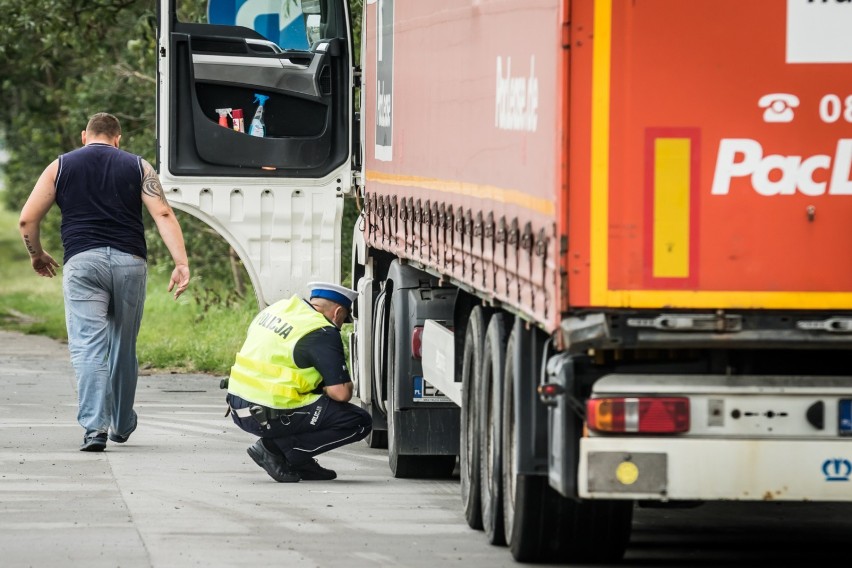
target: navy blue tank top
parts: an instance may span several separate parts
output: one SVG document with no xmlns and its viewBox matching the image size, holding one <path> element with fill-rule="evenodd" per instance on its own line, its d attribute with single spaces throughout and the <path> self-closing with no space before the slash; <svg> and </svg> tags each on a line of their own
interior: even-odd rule
<svg viewBox="0 0 852 568">
<path fill-rule="evenodd" d="M 146 258 L 147 252 L 142 217 L 142 182 L 143 174 L 141 158 L 107 144 L 93 143 L 59 157 L 59 169 L 56 181 L 56 202 L 62 212 L 61 231 L 65 262 L 78 253 L 101 247 L 112 247 L 126 253 Z"/>
</svg>

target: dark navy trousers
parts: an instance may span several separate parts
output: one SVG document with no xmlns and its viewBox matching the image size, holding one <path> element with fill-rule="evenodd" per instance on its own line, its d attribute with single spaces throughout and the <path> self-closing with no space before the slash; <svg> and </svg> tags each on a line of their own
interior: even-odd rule
<svg viewBox="0 0 852 568">
<path fill-rule="evenodd" d="M 269 421 L 267 426 L 263 426 L 253 417 L 240 418 L 233 413 L 231 415 L 236 425 L 245 431 L 275 443 L 290 464 L 297 465 L 307 462 L 316 456 L 336 448 L 362 440 L 369 434 L 372 428 L 372 419 L 367 412 L 354 404 L 336 401 L 323 394 L 317 401 L 304 407 L 285 411 L 284 415 Z M 245 408 L 255 404 L 229 393 L 226 398 L 232 408 Z"/>
</svg>

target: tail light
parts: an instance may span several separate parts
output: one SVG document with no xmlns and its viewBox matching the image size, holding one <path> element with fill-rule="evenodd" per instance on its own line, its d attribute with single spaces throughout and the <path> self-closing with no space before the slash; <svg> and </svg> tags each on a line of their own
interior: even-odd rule
<svg viewBox="0 0 852 568">
<path fill-rule="evenodd" d="M 599 432 L 612 433 L 642 433 L 663 434 L 687 432 L 690 426 L 689 407 L 689 399 L 684 397 L 643 397 L 637 398 L 615 397 L 591 399 L 587 400 L 587 422 L 589 429 Z"/>
<path fill-rule="evenodd" d="M 417 326 L 413 328 L 411 344 L 411 352 L 413 357 L 418 360 L 422 359 L 422 338 L 424 327 L 422 326 Z"/>
</svg>

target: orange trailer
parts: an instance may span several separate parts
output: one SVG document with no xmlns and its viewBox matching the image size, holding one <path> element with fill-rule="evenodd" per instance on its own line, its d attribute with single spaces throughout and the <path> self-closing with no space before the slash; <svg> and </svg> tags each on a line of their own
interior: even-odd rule
<svg viewBox="0 0 852 568">
<path fill-rule="evenodd" d="M 501 0 L 439 1 L 373 0 L 363 12 L 361 141 L 363 217 L 356 231 L 353 274 L 359 293 L 352 350 L 361 398 L 378 425 L 369 443 L 389 446 L 391 468 L 396 476 L 448 475 L 460 454 L 462 497 L 467 521 L 495 544 L 507 542 L 517 560 L 605 560 L 622 556 L 629 538 L 633 503 L 723 500 L 850 500 L 843 482 L 852 478 L 852 382 L 847 363 L 852 345 L 852 260 L 839 244 L 852 238 L 852 43 L 852 3 L 802 0 Z"/>
</svg>

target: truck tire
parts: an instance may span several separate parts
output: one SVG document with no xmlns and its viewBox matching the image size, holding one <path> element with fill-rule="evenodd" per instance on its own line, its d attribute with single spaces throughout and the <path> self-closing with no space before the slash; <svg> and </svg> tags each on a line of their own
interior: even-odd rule
<svg viewBox="0 0 852 568">
<path fill-rule="evenodd" d="M 506 536 L 510 550 L 517 562 L 586 563 L 615 563 L 622 558 L 628 544 L 631 530 L 633 501 L 577 501 L 561 496 L 547 484 L 547 477 L 532 475 L 517 475 L 515 485 L 514 511 L 512 527 L 508 527 Z"/>
<path fill-rule="evenodd" d="M 467 522 L 470 527 L 477 530 L 483 530 L 481 504 L 479 428 L 477 423 L 479 403 L 478 397 L 485 332 L 489 316 L 481 306 L 475 306 L 469 314 L 465 335 L 461 369 L 462 395 L 460 448 L 460 481 L 462 501 Z"/>
<path fill-rule="evenodd" d="M 387 430 L 376 426 L 386 426 L 386 413 L 381 403 L 386 393 L 387 375 L 388 315 L 387 311 L 391 294 L 383 290 L 377 295 L 374 308 L 372 345 L 373 353 L 373 361 L 372 378 L 370 382 L 371 396 L 371 403 L 368 409 L 374 421 L 374 427 L 365 439 L 366 444 L 371 448 L 384 449 L 388 448 L 388 439 Z"/>
<path fill-rule="evenodd" d="M 536 348 L 530 353 L 524 352 L 524 345 L 529 346 L 530 341 L 522 341 L 518 334 L 525 332 L 516 325 L 510 336 L 506 349 L 503 396 L 503 504 L 505 536 L 512 555 L 518 562 L 611 562 L 622 558 L 628 542 L 631 529 L 633 501 L 578 500 L 566 498 L 550 487 L 546 475 L 521 474 L 519 464 L 519 444 L 534 442 L 530 431 L 522 431 L 521 426 L 528 426 L 529 416 L 516 416 L 516 411 L 524 406 L 516 404 L 515 397 L 523 396 L 531 391 L 537 382 L 535 370 L 538 366 L 527 361 L 517 361 L 518 357 L 540 358 L 544 354 Z M 529 376 L 514 376 L 530 369 Z"/>
<path fill-rule="evenodd" d="M 504 374 L 503 405 L 503 422 L 505 426 L 503 436 L 503 499 L 504 527 L 507 544 L 515 560 L 519 562 L 540 562 L 555 561 L 561 549 L 556 528 L 556 512 L 551 502 L 557 495 L 550 489 L 546 475 L 519 474 L 519 443 L 532 443 L 528 436 L 522 437 L 516 410 L 515 398 L 535 386 L 539 377 L 516 377 L 516 358 L 520 356 L 541 357 L 541 353 L 518 353 L 519 341 L 517 334 L 520 330 L 515 326 L 508 341 Z"/>
<path fill-rule="evenodd" d="M 396 321 L 393 304 L 389 300 L 388 305 L 389 309 L 387 343 L 387 382 L 388 388 L 386 409 L 388 429 L 387 433 L 389 466 L 394 478 L 441 478 L 450 477 L 455 469 L 456 455 L 409 455 L 400 453 L 400 440 L 402 434 L 397 426 L 399 422 L 400 410 L 396 408 L 396 388 L 398 347 L 395 340 Z"/>
<path fill-rule="evenodd" d="M 481 487 L 481 506 L 483 527 L 488 541 L 496 546 L 505 544 L 502 502 L 502 429 L 502 411 L 503 377 L 507 338 L 508 316 L 501 311 L 493 315 L 487 328 L 484 345 L 479 400 L 480 449 L 481 453 L 480 467 Z"/>
<path fill-rule="evenodd" d="M 518 474 L 514 476 L 512 502 L 512 510 L 505 512 L 506 532 L 506 540 L 513 558 L 519 562 L 552 562 L 558 559 L 561 546 L 552 523 L 555 519 L 549 499 L 553 499 L 554 494 L 547 484 L 547 478 L 543 476 Z"/>
</svg>

